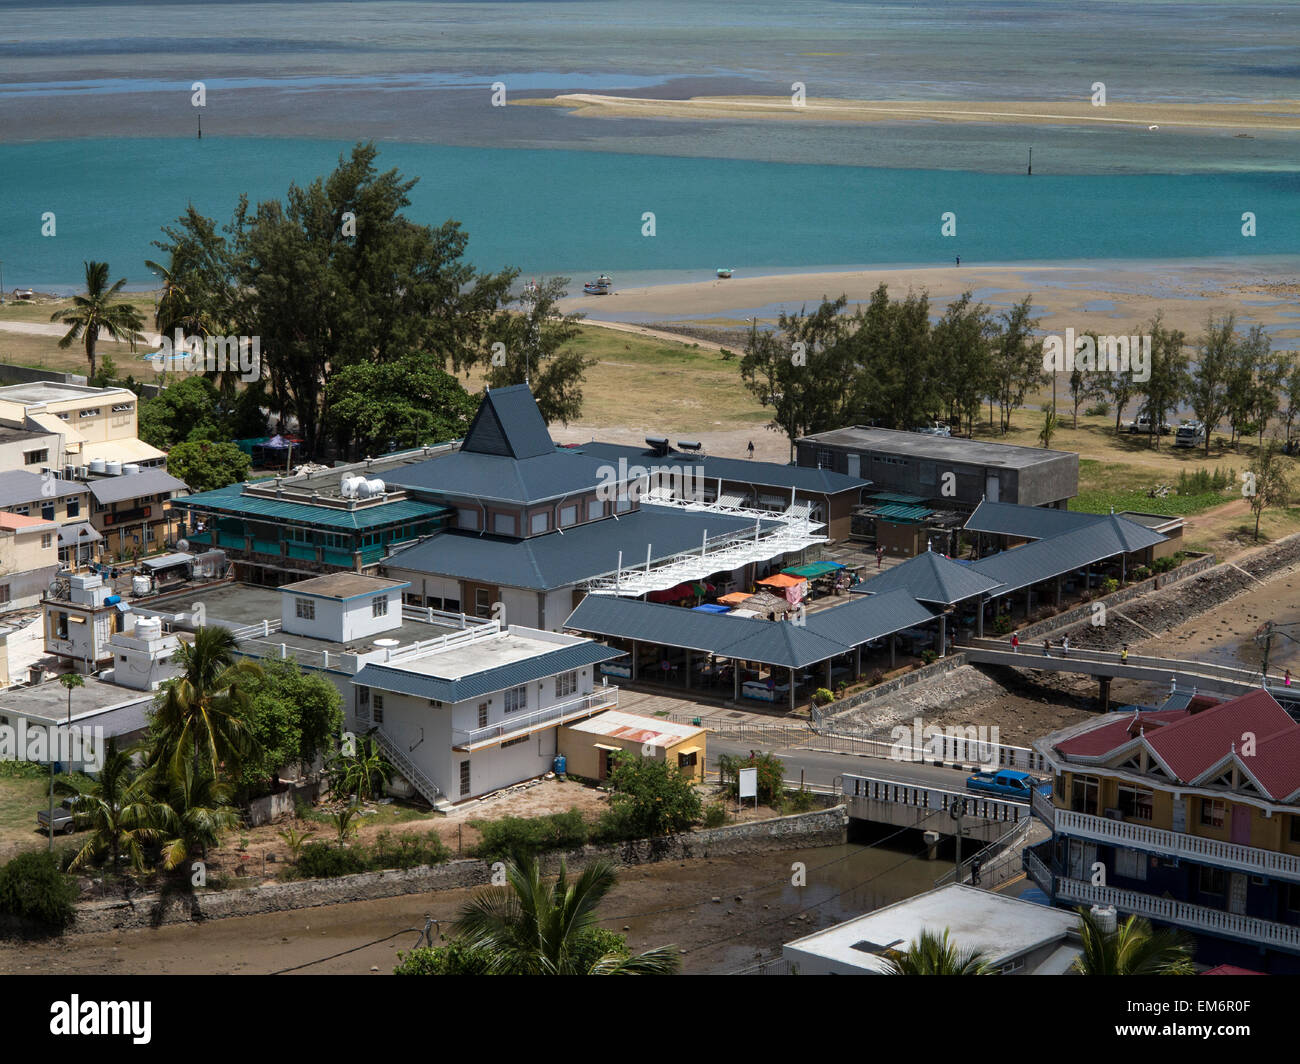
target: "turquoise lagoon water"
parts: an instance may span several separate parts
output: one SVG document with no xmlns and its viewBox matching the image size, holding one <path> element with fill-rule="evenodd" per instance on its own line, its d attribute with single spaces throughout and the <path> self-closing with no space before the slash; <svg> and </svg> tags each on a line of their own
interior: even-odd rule
<svg viewBox="0 0 1300 1064">
<path fill-rule="evenodd" d="M 556 150 L 487 149 L 404 143 L 381 145 L 380 164 L 419 178 L 408 214 L 421 223 L 461 220 L 470 235 L 469 258 L 485 270 L 517 265 L 525 274 L 710 270 L 719 265 L 752 270 L 834 264 L 947 264 L 960 254 L 964 263 L 1294 255 L 1300 248 L 1300 175 L 1294 173 L 1044 176 L 813 165 Z M 333 167 L 346 142 L 248 138 L 82 140 L 0 144 L 5 193 L 0 199 L 0 255 L 7 283 L 52 288 L 78 285 L 83 258 L 101 258 L 135 284 L 154 281 L 143 265 L 162 226 L 173 221 L 189 203 L 224 223 L 242 191 L 255 201 L 284 195 L 290 181 L 305 183 Z M 1255 212 L 1258 236 L 1243 238 L 1241 214 Z M 956 214 L 956 237 L 941 236 L 943 213 Z M 43 213 L 55 214 L 56 236 L 41 236 Z M 655 236 L 642 236 L 644 213 L 654 213 Z"/>
</svg>

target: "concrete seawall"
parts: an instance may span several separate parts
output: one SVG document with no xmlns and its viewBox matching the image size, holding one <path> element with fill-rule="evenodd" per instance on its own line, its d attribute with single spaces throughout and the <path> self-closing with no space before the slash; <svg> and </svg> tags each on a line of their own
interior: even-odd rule
<svg viewBox="0 0 1300 1064">
<path fill-rule="evenodd" d="M 404 870 L 377 871 L 329 879 L 276 882 L 253 887 L 191 893 L 141 895 L 130 899 L 114 898 L 79 904 L 70 935 L 145 928 L 186 922 L 230 918 L 489 884 L 492 862 L 464 859 L 441 865 Z M 652 840 L 644 840 L 543 855 L 543 869 L 553 875 L 563 858 L 569 868 L 580 868 L 592 860 L 605 859 L 621 866 L 663 861 L 741 855 L 844 843 L 849 819 L 845 805 L 806 813 L 731 825 Z"/>
</svg>

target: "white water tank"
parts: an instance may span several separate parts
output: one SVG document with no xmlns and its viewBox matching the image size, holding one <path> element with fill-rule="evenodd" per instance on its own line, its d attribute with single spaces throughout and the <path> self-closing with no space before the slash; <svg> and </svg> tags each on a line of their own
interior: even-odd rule
<svg viewBox="0 0 1300 1064">
<path fill-rule="evenodd" d="M 343 478 L 341 482 L 341 493 L 346 497 L 357 497 L 360 493 L 360 489 L 366 484 L 366 478 L 359 476 L 349 476 Z"/>
<path fill-rule="evenodd" d="M 160 619 L 155 617 L 140 617 L 136 622 L 133 635 L 140 640 L 155 640 L 161 637 L 162 631 L 162 624 Z"/>
<path fill-rule="evenodd" d="M 122 474 L 122 463 L 117 461 L 107 461 L 105 464 L 105 472 L 111 476 L 117 476 Z"/>
<path fill-rule="evenodd" d="M 132 594 L 135 596 L 143 596 L 149 594 L 151 583 L 149 576 L 139 575 L 135 575 L 132 579 Z"/>
<path fill-rule="evenodd" d="M 367 498 L 385 494 L 386 488 L 383 479 L 365 479 L 356 491 L 361 498 Z"/>
<path fill-rule="evenodd" d="M 89 464 L 89 469 L 91 473 L 102 474 L 106 472 L 106 463 L 104 459 L 92 459 Z"/>
<path fill-rule="evenodd" d="M 136 475 L 140 473 L 141 469 L 140 465 L 136 464 L 127 464 L 123 466 L 123 473 L 129 475 Z"/>
<path fill-rule="evenodd" d="M 1104 932 L 1110 933 L 1117 930 L 1117 911 L 1114 905 L 1103 906 L 1094 904 L 1091 908 L 1091 914 L 1100 929 Z"/>
</svg>

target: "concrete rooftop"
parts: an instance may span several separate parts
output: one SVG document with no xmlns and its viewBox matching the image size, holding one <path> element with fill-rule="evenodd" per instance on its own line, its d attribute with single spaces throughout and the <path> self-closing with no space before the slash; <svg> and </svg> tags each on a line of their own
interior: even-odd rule
<svg viewBox="0 0 1300 1064">
<path fill-rule="evenodd" d="M 511 629 L 496 637 L 432 652 L 417 659 L 387 663 L 389 667 L 445 679 L 458 679 L 558 650 L 585 641 L 576 637 L 557 636 L 553 639 L 544 638 L 516 629 Z"/>
<path fill-rule="evenodd" d="M 898 430 L 854 426 L 803 437 L 799 442 L 804 440 L 848 448 L 910 455 L 919 458 L 994 467 L 1024 468 L 1065 457 L 1074 457 L 1072 452 L 952 437 L 943 437 Z"/>
</svg>

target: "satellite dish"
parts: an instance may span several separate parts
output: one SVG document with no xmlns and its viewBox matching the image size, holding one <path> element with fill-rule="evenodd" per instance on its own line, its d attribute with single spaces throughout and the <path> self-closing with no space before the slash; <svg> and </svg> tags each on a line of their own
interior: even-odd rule
<svg viewBox="0 0 1300 1064">
<path fill-rule="evenodd" d="M 177 550 L 181 552 L 188 552 L 190 546 L 187 539 L 180 539 L 176 545 Z"/>
</svg>

